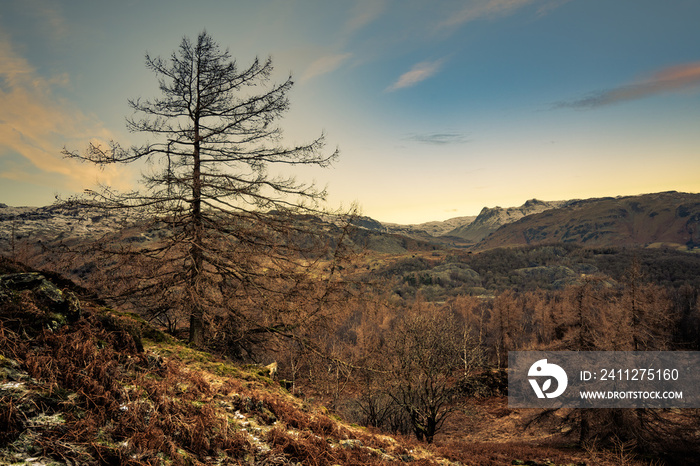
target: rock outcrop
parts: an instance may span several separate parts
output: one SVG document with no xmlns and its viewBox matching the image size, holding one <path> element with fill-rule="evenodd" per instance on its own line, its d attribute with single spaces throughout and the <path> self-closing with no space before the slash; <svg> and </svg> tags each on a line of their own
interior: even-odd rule
<svg viewBox="0 0 700 466">
<path fill-rule="evenodd" d="M 79 299 L 73 292 L 60 289 L 41 274 L 36 272 L 7 274 L 0 276 L 0 301 L 6 301 L 16 299 L 20 299 L 23 292 L 31 295 L 32 301 L 41 309 L 47 310 L 39 319 L 39 323 L 55 330 L 68 323 L 75 322 L 80 318 L 82 311 Z"/>
</svg>

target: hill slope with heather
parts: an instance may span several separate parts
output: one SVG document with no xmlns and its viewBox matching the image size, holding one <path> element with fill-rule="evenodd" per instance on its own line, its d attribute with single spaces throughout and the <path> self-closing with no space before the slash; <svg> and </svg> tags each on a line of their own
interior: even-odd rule
<svg viewBox="0 0 700 466">
<path fill-rule="evenodd" d="M 193 349 L 154 329 L 135 316 L 114 311 L 78 294 L 84 291 L 54 276 L 35 273 L 0 258 L 0 464 L 79 465 L 119 464 L 129 465 L 252 464 L 388 464 L 416 460 L 426 464 L 451 463 L 425 451 L 390 437 L 349 426 L 293 396 L 274 381 L 263 367 L 237 365 Z M 68 285 L 60 289 L 55 282 Z"/>
</svg>

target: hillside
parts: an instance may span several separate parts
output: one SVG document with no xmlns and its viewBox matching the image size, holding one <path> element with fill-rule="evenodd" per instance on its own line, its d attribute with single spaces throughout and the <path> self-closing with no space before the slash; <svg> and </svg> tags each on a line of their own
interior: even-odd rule
<svg viewBox="0 0 700 466">
<path fill-rule="evenodd" d="M 581 200 L 567 203 L 561 207 L 526 216 L 514 222 L 504 225 L 476 245 L 477 250 L 493 249 L 498 247 L 555 243 L 576 243 L 591 247 L 639 246 L 648 247 L 666 246 L 686 249 L 700 247 L 700 194 L 666 192 L 643 195 Z"/>
<path fill-rule="evenodd" d="M 432 250 L 437 248 L 452 247 L 462 242 L 459 238 L 451 237 L 447 235 L 450 231 L 459 226 L 472 222 L 477 217 L 457 217 L 447 220 L 405 225 L 392 223 L 384 223 L 369 217 L 362 216 L 352 219 L 352 224 L 356 229 L 351 235 L 355 243 L 369 250 L 382 253 L 399 254 L 410 251 Z"/>
<path fill-rule="evenodd" d="M 41 207 L 16 207 L 0 204 L 0 252 L 13 256 L 20 254 L 35 256 L 56 247 L 109 236 L 114 241 L 130 243 L 142 243 L 156 240 L 164 235 L 163 224 L 142 214 L 123 211 L 108 212 L 87 207 L 54 205 Z M 451 244 L 435 238 L 428 232 L 410 227 L 388 227 L 368 217 L 359 217 L 351 220 L 355 227 L 347 237 L 356 250 L 369 250 L 383 253 L 398 254 L 410 251 L 431 250 Z M 344 219 L 307 216 L 299 216 L 298 221 L 310 225 L 321 235 L 332 241 L 341 235 Z M 448 222 L 441 229 L 447 229 L 454 224 Z"/>
<path fill-rule="evenodd" d="M 483 299 L 490 299 L 507 290 L 525 292 L 537 290 L 551 292 L 585 284 L 587 277 L 594 276 L 612 285 L 624 282 L 631 266 L 638 263 L 646 281 L 666 287 L 670 290 L 679 290 L 685 286 L 700 287 L 700 254 L 692 254 L 674 249 L 660 248 L 587 248 L 574 243 L 554 245 L 540 245 L 490 249 L 476 253 L 468 251 L 446 250 L 433 252 L 415 253 L 377 259 L 371 262 L 367 280 L 372 281 L 382 281 L 391 284 L 393 293 L 405 299 L 411 299 L 419 294 L 423 299 L 434 302 L 445 302 L 461 296 L 477 296 Z"/>
<path fill-rule="evenodd" d="M 131 465 L 238 464 L 387 464 L 414 461 L 424 464 L 451 464 L 431 453 L 389 437 L 347 425 L 322 410 L 288 394 L 262 366 L 240 366 L 192 349 L 156 330 L 135 316 L 118 312 L 77 294 L 82 291 L 65 280 L 63 290 L 44 276 L 3 259 L 0 264 L 0 464 L 68 465 L 127 464 Z"/>
<path fill-rule="evenodd" d="M 108 214 L 101 210 L 75 207 L 71 208 L 55 206 L 35 207 L 14 207 L 0 204 L 0 251 L 8 251 L 13 247 L 24 241 L 39 242 L 53 242 L 75 237 L 94 238 L 121 229 L 126 222 L 134 223 L 139 218 L 128 218 L 124 215 Z"/>
</svg>

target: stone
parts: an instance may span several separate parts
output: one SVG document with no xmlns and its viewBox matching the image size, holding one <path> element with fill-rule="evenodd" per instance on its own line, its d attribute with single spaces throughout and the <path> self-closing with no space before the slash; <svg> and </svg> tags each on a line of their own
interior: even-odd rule
<svg viewBox="0 0 700 466">
<path fill-rule="evenodd" d="M 342 440 L 339 442 L 342 447 L 348 449 L 353 449 L 362 447 L 362 443 L 360 440 L 354 439 L 351 439 L 347 440 Z"/>
<path fill-rule="evenodd" d="M 9 289 L 17 291 L 31 289 L 36 286 L 40 285 L 42 281 L 46 280 L 44 276 L 35 272 L 30 273 L 18 273 L 8 274 L 0 276 L 0 285 Z"/>
<path fill-rule="evenodd" d="M 0 297 L 4 299 L 10 296 L 14 292 L 29 290 L 35 297 L 37 304 L 45 306 L 45 310 L 53 323 L 54 321 L 58 327 L 67 323 L 76 321 L 82 316 L 82 309 L 79 300 L 75 294 L 69 291 L 61 291 L 58 287 L 48 280 L 42 274 L 35 272 L 21 273 L 8 274 L 0 276 Z"/>
</svg>

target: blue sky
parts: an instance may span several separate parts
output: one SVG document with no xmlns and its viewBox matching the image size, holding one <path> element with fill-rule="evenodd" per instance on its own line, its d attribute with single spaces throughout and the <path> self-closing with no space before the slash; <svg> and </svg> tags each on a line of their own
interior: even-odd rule
<svg viewBox="0 0 700 466">
<path fill-rule="evenodd" d="M 128 98 L 157 96 L 156 79 L 144 66 L 144 54 L 167 57 L 185 36 L 195 37 L 204 28 L 243 65 L 258 57 L 272 56 L 279 82 L 291 73 L 296 83 L 290 95 L 291 109 L 281 123 L 288 143 L 307 141 L 326 131 L 329 152 L 338 146 L 342 154 L 333 169 L 301 171 L 297 177 L 328 186 L 330 206 L 359 204 L 364 214 L 383 221 L 413 223 L 478 213 L 483 206 L 514 206 L 530 198 L 551 200 L 633 194 L 670 190 L 700 192 L 700 4 L 697 0 L 469 0 L 458 1 L 396 0 L 161 1 L 2 0 L 0 19 L 0 202 L 12 205 L 44 205 L 93 185 L 97 180 L 128 189 L 138 178 L 138 166 L 101 171 L 60 158 L 61 148 L 81 149 L 90 141 L 116 140 L 126 146 L 137 140 L 124 129 Z"/>
</svg>

